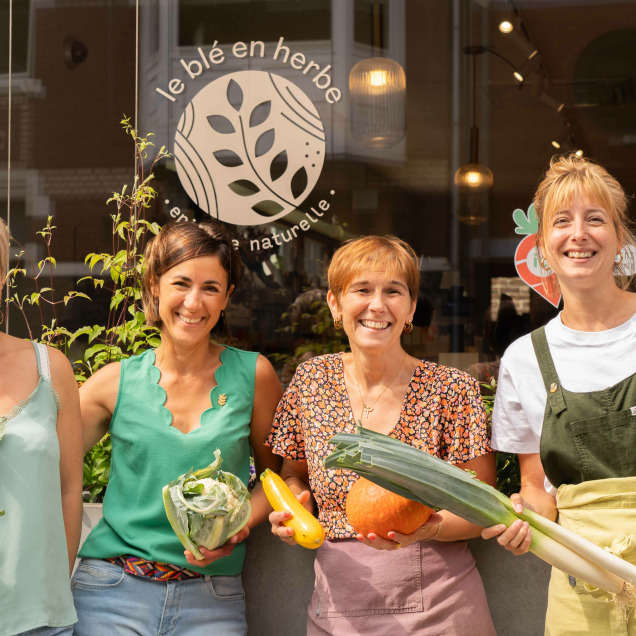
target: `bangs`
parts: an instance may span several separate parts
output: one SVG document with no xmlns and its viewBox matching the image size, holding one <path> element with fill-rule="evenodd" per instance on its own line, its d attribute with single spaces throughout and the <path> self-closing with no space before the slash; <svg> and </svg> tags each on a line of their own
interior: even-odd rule
<svg viewBox="0 0 636 636">
<path fill-rule="evenodd" d="M 408 288 L 409 284 L 405 270 L 404 264 L 396 254 L 386 249 L 380 249 L 373 252 L 364 254 L 351 268 L 348 273 L 343 282 L 343 291 L 346 291 L 353 281 L 359 278 L 363 273 L 368 271 L 375 272 L 385 272 L 396 280 L 402 280 Z"/>
<path fill-rule="evenodd" d="M 337 297 L 346 291 L 354 280 L 362 276 L 364 272 L 385 272 L 396 280 L 402 280 L 406 285 L 411 299 L 416 301 L 419 288 L 419 278 L 418 257 L 412 247 L 402 240 L 393 236 L 376 236 L 372 235 L 353 240 L 345 243 L 336 251 L 332 259 L 327 272 L 329 288 Z"/>
<path fill-rule="evenodd" d="M 618 224 L 615 210 L 608 192 L 606 183 L 602 180 L 591 175 L 576 173 L 566 176 L 554 185 L 547 193 L 544 204 L 545 216 L 545 221 L 550 221 L 557 213 L 569 208 L 575 198 L 585 199 L 591 205 L 605 210 L 610 216 L 618 230 Z"/>
</svg>

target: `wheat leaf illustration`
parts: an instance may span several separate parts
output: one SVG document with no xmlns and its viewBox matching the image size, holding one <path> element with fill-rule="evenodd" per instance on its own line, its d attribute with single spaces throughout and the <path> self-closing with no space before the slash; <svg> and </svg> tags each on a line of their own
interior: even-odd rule
<svg viewBox="0 0 636 636">
<path fill-rule="evenodd" d="M 226 404 L 227 400 L 227 395 L 225 394 L 220 394 L 218 398 L 218 402 L 219 406 L 223 406 Z"/>
<path fill-rule="evenodd" d="M 271 200 L 264 200 L 251 207 L 254 211 L 262 216 L 270 217 L 276 215 L 284 209 L 283 206 L 276 202 Z"/>
<path fill-rule="evenodd" d="M 259 125 L 263 123 L 269 116 L 271 109 L 271 100 L 267 100 L 262 102 L 256 106 L 255 106 L 250 115 L 249 127 L 254 127 Z"/>
<path fill-rule="evenodd" d="M 272 181 L 275 181 L 282 176 L 285 172 L 288 166 L 288 159 L 287 154 L 285 149 L 275 156 L 270 166 L 270 174 Z"/>
<path fill-rule="evenodd" d="M 226 167 L 235 167 L 243 165 L 243 160 L 234 152 L 228 149 L 224 149 L 212 153 L 219 163 Z"/>
<path fill-rule="evenodd" d="M 267 153 L 272 147 L 274 143 L 275 139 L 275 132 L 273 128 L 266 131 L 260 135 L 256 141 L 255 146 L 255 156 L 259 157 Z"/>
<path fill-rule="evenodd" d="M 233 125 L 230 120 L 223 116 L 219 115 L 212 115 L 207 118 L 210 125 L 216 132 L 223 134 L 230 134 L 235 132 L 235 129 Z"/>
<path fill-rule="evenodd" d="M 254 194 L 260 191 L 260 188 L 255 184 L 253 182 L 246 179 L 241 179 L 228 184 L 228 186 L 232 191 L 241 196 L 249 196 Z"/>
<path fill-rule="evenodd" d="M 238 112 L 240 110 L 243 103 L 243 92 L 239 84 L 235 80 L 231 79 L 228 85 L 226 94 L 228 101 L 233 108 Z"/>
<path fill-rule="evenodd" d="M 308 185 L 308 176 L 306 171 L 304 167 L 302 167 L 293 175 L 291 182 L 291 189 L 293 198 L 296 199 L 300 197 L 306 189 Z"/>
</svg>

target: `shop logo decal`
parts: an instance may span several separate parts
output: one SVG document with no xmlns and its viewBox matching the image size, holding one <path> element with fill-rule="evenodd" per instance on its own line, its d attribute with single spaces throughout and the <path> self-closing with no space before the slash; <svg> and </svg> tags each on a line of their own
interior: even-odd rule
<svg viewBox="0 0 636 636">
<path fill-rule="evenodd" d="M 212 217 L 238 225 L 260 225 L 287 215 L 303 202 L 317 183 L 325 159 L 325 132 L 318 112 L 304 92 L 285 78 L 268 72 L 247 70 L 227 74 L 203 87 L 187 106 L 179 122 L 175 137 L 174 155 L 181 184 L 192 200 Z"/>
<path fill-rule="evenodd" d="M 268 249 L 298 236 L 297 232 L 307 232 L 331 206 L 325 199 L 302 210 L 298 208 L 312 192 L 321 175 L 326 153 L 326 133 L 318 111 L 306 93 L 287 78 L 273 72 L 257 70 L 234 71 L 218 77 L 218 68 L 228 59 L 268 58 L 277 65 L 285 65 L 302 75 L 305 85 L 316 89 L 330 106 L 342 100 L 342 91 L 332 84 L 332 64 L 320 64 L 299 51 L 293 51 L 281 36 L 275 44 L 267 47 L 263 41 L 237 42 L 220 47 L 216 41 L 207 52 L 198 46 L 194 55 L 179 61 L 191 81 L 211 70 L 216 76 L 189 101 L 177 125 L 174 140 L 174 157 L 180 184 L 197 206 L 215 218 L 237 225 L 262 226 L 297 211 L 302 214 L 286 234 L 276 234 L 274 225 L 269 226 L 273 236 L 250 241 L 250 250 Z M 173 103 L 185 96 L 188 80 L 174 77 L 163 87 L 155 87 L 156 94 Z M 172 207 L 170 216 L 179 221 L 189 219 L 178 207 Z"/>
<path fill-rule="evenodd" d="M 531 204 L 526 215 L 521 209 L 516 209 L 513 213 L 513 219 L 516 224 L 515 234 L 525 235 L 516 248 L 514 259 L 516 269 L 519 276 L 528 286 L 558 309 L 561 297 L 560 292 L 548 291 L 554 289 L 555 275 L 552 271 L 546 272 L 540 268 L 540 255 L 536 248 L 536 235 L 538 228 L 538 223 L 533 203 Z M 544 283 L 545 277 L 549 277 L 553 283 L 546 288 Z"/>
</svg>

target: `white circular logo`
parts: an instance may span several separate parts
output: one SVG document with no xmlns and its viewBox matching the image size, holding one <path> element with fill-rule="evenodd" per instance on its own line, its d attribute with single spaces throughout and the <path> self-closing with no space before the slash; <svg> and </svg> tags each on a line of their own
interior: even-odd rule
<svg viewBox="0 0 636 636">
<path fill-rule="evenodd" d="M 175 136 L 174 156 L 180 181 L 190 198 L 202 209 L 215 218 L 237 225 L 260 225 L 284 216 L 300 205 L 313 189 L 321 173 L 325 156 L 325 133 L 319 114 L 310 99 L 296 86 L 283 77 L 262 71 L 239 71 L 216 79 L 199 91 L 186 108 L 180 119 Z"/>
</svg>

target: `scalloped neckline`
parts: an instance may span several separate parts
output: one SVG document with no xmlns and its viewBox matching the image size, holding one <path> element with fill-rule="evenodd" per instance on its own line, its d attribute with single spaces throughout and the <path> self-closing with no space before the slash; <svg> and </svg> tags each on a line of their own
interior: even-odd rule
<svg viewBox="0 0 636 636">
<path fill-rule="evenodd" d="M 190 435 L 205 428 L 204 420 L 207 413 L 215 410 L 213 398 L 213 392 L 218 392 L 223 383 L 224 370 L 226 366 L 223 358 L 230 347 L 223 345 L 218 345 L 224 347 L 219 355 L 219 364 L 213 374 L 216 384 L 209 390 L 210 406 L 202 411 L 199 416 L 199 425 L 186 433 L 173 425 L 173 414 L 165 405 L 167 398 L 167 393 L 164 387 L 159 384 L 161 377 L 161 371 L 156 365 L 156 348 L 148 351 L 153 355 L 150 364 L 150 370 L 151 378 L 154 384 L 161 393 L 163 397 L 160 405 L 160 409 L 167 414 L 168 426 L 181 435 L 185 436 Z"/>
</svg>

